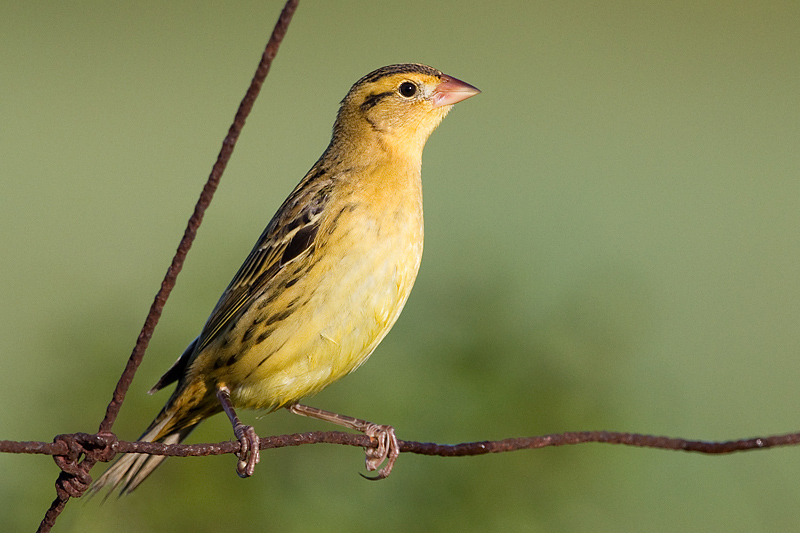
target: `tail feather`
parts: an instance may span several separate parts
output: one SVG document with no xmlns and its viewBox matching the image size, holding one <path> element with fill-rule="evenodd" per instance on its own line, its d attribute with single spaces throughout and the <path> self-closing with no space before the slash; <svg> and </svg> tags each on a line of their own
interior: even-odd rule
<svg viewBox="0 0 800 533">
<path fill-rule="evenodd" d="M 114 462 L 92 485 L 90 489 L 91 494 L 95 494 L 105 487 L 109 487 L 108 496 L 119 487 L 119 495 L 127 494 L 131 492 L 149 476 L 168 456 L 135 453 L 124 455 Z M 162 412 L 138 440 L 144 442 L 161 442 L 165 444 L 176 444 L 182 442 L 196 426 L 195 425 L 185 428 L 175 430 L 170 428 L 174 421 L 172 415 Z"/>
</svg>

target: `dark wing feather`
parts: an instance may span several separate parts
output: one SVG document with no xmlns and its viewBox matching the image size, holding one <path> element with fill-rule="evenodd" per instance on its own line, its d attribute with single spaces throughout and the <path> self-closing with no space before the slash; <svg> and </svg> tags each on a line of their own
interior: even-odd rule
<svg viewBox="0 0 800 533">
<path fill-rule="evenodd" d="M 228 325 L 234 322 L 269 286 L 273 278 L 291 261 L 313 246 L 323 209 L 327 201 L 331 183 L 329 179 L 309 183 L 304 180 L 287 199 L 264 231 L 248 257 L 220 299 L 205 326 L 196 351 L 200 351 L 212 341 Z"/>
<path fill-rule="evenodd" d="M 318 162 L 284 202 L 265 229 L 247 258 L 221 297 L 206 323 L 202 332 L 189 346 L 183 354 L 150 391 L 154 392 L 181 378 L 196 356 L 240 317 L 259 296 L 270 289 L 271 282 L 284 266 L 314 245 L 323 210 L 327 202 L 334 178 Z"/>
<path fill-rule="evenodd" d="M 220 299 L 208 320 L 200 337 L 200 342 L 196 351 L 200 351 L 252 304 L 255 299 L 268 289 L 271 281 L 286 264 L 313 246 L 317 228 L 331 187 L 331 179 L 319 179 L 323 175 L 312 170 L 308 175 L 286 200 L 264 231 L 248 257 Z M 312 238 L 306 238 L 310 234 Z M 312 181 L 315 176 L 319 177 Z"/>
</svg>

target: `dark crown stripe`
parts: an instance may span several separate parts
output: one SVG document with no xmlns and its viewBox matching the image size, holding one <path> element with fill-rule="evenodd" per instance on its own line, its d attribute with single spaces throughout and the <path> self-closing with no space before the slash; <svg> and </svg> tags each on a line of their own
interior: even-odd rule
<svg viewBox="0 0 800 533">
<path fill-rule="evenodd" d="M 376 70 L 362 77 L 355 85 L 358 85 L 375 82 L 385 77 L 392 75 L 404 73 L 416 73 L 439 77 L 443 74 L 441 72 L 426 65 L 410 63 L 405 63 L 386 66 Z"/>
</svg>

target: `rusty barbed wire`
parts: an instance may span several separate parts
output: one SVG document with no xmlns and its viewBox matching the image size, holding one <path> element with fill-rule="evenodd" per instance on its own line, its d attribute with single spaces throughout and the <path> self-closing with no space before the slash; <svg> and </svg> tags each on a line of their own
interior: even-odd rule
<svg viewBox="0 0 800 533">
<path fill-rule="evenodd" d="M 725 441 L 703 441 L 623 432 L 585 431 L 506 439 L 495 441 L 470 442 L 452 445 L 399 440 L 400 452 L 432 456 L 459 457 L 589 443 L 601 443 L 708 454 L 724 454 L 800 444 L 800 432 L 763 437 Z M 80 497 L 91 484 L 91 479 L 81 466 L 85 464 L 92 466 L 98 461 L 110 461 L 118 453 L 142 453 L 181 457 L 219 455 L 239 452 L 241 444 L 237 440 L 210 444 L 172 444 L 145 442 L 117 441 L 113 434 L 86 434 L 58 435 L 53 443 L 33 442 L 0 441 L 0 452 L 53 455 L 62 471 L 56 483 L 58 495 L 45 518 L 52 512 L 57 517 L 70 497 Z M 325 432 L 318 431 L 261 438 L 260 450 L 322 443 L 364 447 L 378 446 L 368 436 L 335 431 Z M 75 462 L 81 453 L 87 457 L 76 467 Z M 38 531 L 48 531 L 54 522 L 54 517 L 47 528 Z"/>
<path fill-rule="evenodd" d="M 455 444 L 443 444 L 398 440 L 401 453 L 448 457 L 468 456 L 589 443 L 599 443 L 709 454 L 722 454 L 800 444 L 800 432 L 727 441 L 705 441 L 623 432 L 595 431 L 584 431 L 505 439 L 496 441 L 480 441 Z M 234 454 L 240 450 L 240 441 L 226 441 L 218 443 L 188 444 L 166 444 L 155 442 L 127 441 L 117 441 L 113 434 L 87 434 L 59 435 L 53 443 L 35 442 L 0 441 L 0 452 L 68 456 L 77 452 L 86 453 L 85 449 L 91 447 L 102 452 L 99 461 L 110 461 L 117 453 L 140 453 L 180 457 Z M 261 437 L 260 450 L 321 443 L 363 447 L 374 447 L 378 444 L 365 435 L 334 431 L 317 431 L 266 437 Z"/>
</svg>

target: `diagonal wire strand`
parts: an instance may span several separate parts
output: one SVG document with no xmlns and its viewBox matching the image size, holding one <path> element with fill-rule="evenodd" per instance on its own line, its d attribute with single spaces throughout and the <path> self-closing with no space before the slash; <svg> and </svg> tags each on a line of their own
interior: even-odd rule
<svg viewBox="0 0 800 533">
<path fill-rule="evenodd" d="M 171 292 L 201 223 L 205 212 L 211 201 L 240 134 L 283 39 L 299 0 L 287 0 L 268 42 L 252 81 L 240 105 L 207 181 L 203 189 L 175 254 L 151 306 L 147 317 L 123 372 L 116 386 L 99 429 L 98 433 L 105 434 L 110 432 L 135 374 L 141 362 L 167 299 Z M 62 471 L 56 484 L 57 495 L 40 524 L 38 531 L 47 532 L 51 529 L 70 497 L 81 493 L 80 489 L 67 490 L 74 478 L 88 478 L 88 472 L 96 462 L 96 456 L 88 455 L 79 465 L 80 470 L 70 475 Z"/>
<path fill-rule="evenodd" d="M 107 432 L 111 430 L 134 375 L 140 364 L 167 299 L 183 266 L 187 254 L 196 236 L 197 230 L 203 219 L 204 214 L 212 199 L 244 125 L 263 84 L 297 6 L 298 0 L 288 0 L 281 14 L 263 54 L 250 86 L 240 104 L 233 122 L 222 144 L 221 150 L 198 200 L 176 252 L 151 306 L 149 312 L 127 364 L 117 384 L 103 420 L 99 428 L 99 432 Z"/>
</svg>

